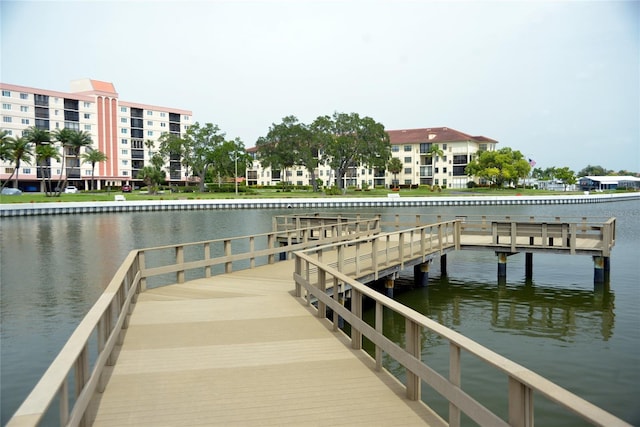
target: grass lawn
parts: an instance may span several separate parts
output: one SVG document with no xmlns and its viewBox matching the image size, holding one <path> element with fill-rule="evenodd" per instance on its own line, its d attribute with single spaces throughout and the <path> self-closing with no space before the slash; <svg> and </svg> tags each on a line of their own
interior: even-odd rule
<svg viewBox="0 0 640 427">
<path fill-rule="evenodd" d="M 62 194 L 57 197 L 49 197 L 42 193 L 24 193 L 18 196 L 0 196 L 0 204 L 19 203 L 74 202 L 114 201 L 114 195 L 124 195 L 127 200 L 170 200 L 193 199 L 234 199 L 277 198 L 323 198 L 384 197 L 393 191 L 386 189 L 373 189 L 369 191 L 362 191 L 348 190 L 345 195 L 335 195 L 329 196 L 322 192 L 314 193 L 310 191 L 290 191 L 284 192 L 274 189 L 258 189 L 239 193 L 237 197 L 234 192 L 228 193 L 200 193 L 196 192 L 182 193 L 173 193 L 167 192 L 155 195 L 151 195 L 138 191 L 130 193 L 123 193 L 119 191 L 110 191 L 82 192 L 74 194 Z M 521 195 L 525 196 L 536 195 L 569 195 L 584 194 L 581 192 L 556 192 L 544 190 L 526 189 L 492 189 L 484 188 L 462 189 L 449 189 L 441 192 L 431 191 L 427 188 L 418 188 L 416 189 L 402 189 L 398 192 L 401 197 L 448 197 L 471 196 L 510 196 Z"/>
</svg>

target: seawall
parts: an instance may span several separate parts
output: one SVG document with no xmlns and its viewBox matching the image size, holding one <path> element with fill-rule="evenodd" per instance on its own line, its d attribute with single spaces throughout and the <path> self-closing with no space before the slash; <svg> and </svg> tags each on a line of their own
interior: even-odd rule
<svg viewBox="0 0 640 427">
<path fill-rule="evenodd" d="M 348 198 L 338 197 L 316 198 L 235 199 L 218 199 L 206 200 L 196 199 L 178 200 L 112 201 L 90 202 L 63 202 L 0 204 L 0 217 L 71 214 L 86 214 L 95 213 L 163 211 L 190 210 L 241 209 L 331 208 L 376 207 L 413 207 L 504 205 L 533 205 L 601 203 L 640 199 L 640 193 L 621 193 L 619 194 L 590 194 L 559 196 L 475 196 L 449 197 L 402 197 Z"/>
</svg>

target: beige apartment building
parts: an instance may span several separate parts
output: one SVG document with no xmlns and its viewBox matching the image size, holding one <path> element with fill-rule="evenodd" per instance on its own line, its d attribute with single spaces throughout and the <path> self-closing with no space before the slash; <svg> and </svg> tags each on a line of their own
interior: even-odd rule
<svg viewBox="0 0 640 427">
<path fill-rule="evenodd" d="M 89 79 L 71 81 L 70 92 L 64 92 L 0 83 L 2 107 L 0 111 L 0 128 L 7 131 L 11 136 L 21 136 L 24 130 L 31 127 L 53 131 L 64 128 L 88 132 L 92 137 L 93 145 L 83 150 L 101 150 L 109 159 L 96 165 L 93 178 L 100 189 L 109 186 L 119 187 L 124 184 L 135 184 L 138 171 L 147 165 L 157 146 L 150 147 L 149 141 L 156 142 L 163 133 L 183 134 L 192 122 L 192 111 L 120 100 L 113 83 Z M 64 171 L 62 161 L 52 160 L 50 167 L 53 179 L 66 176 L 69 184 L 77 186 L 80 190 L 90 188 L 91 174 L 91 164 L 86 163 L 74 164 L 75 158 L 69 153 L 59 153 L 64 156 Z M 29 164 L 22 164 L 19 173 L 19 186 L 25 191 L 40 191 L 40 173 L 34 161 Z M 166 176 L 168 182 L 178 183 L 188 181 L 179 159 L 170 159 L 166 169 L 171 171 Z M 14 164 L 0 162 L 0 180 L 7 180 L 13 171 Z"/>
<path fill-rule="evenodd" d="M 478 151 L 495 151 L 498 141 L 482 136 L 474 136 L 446 127 L 393 130 L 387 131 L 391 141 L 392 156 L 400 159 L 404 167 L 396 176 L 387 171 L 361 166 L 351 168 L 343 179 L 346 187 L 352 186 L 360 188 L 369 187 L 415 186 L 419 185 L 438 186 L 445 188 L 466 188 L 469 182 L 478 180 L 465 174 L 465 168 L 475 157 Z M 310 185 L 310 177 L 306 168 L 296 167 L 283 171 L 260 167 L 259 161 L 255 160 L 252 168 L 247 170 L 247 184 L 265 186 L 277 185 L 284 181 L 296 185 Z M 323 184 L 329 186 L 335 184 L 335 173 L 329 166 L 320 165 L 315 172 L 316 177 L 322 180 Z M 431 155 L 432 145 L 436 145 L 442 151 L 442 155 Z M 257 153 L 255 148 L 247 150 L 255 157 Z"/>
</svg>

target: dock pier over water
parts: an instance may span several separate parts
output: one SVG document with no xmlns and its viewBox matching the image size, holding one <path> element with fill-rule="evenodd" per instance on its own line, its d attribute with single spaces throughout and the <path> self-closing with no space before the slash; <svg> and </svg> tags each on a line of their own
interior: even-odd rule
<svg viewBox="0 0 640 427">
<path fill-rule="evenodd" d="M 526 426 L 534 424 L 534 395 L 539 394 L 594 425 L 629 425 L 618 418 L 540 376 L 366 286 L 369 281 L 385 279 L 391 284 L 399 271 L 413 266 L 418 283 L 427 283 L 429 263 L 438 258 L 446 266 L 446 253 L 458 250 L 494 250 L 501 278 L 501 254 L 548 252 L 594 257 L 594 283 L 599 283 L 596 264 L 603 266 L 602 282 L 615 240 L 615 218 L 600 220 L 585 218 L 569 221 L 562 218 L 436 218 L 396 216 L 389 222 L 378 216 L 306 214 L 275 217 L 270 233 L 134 250 L 126 258 L 112 280 L 8 425 L 39 425 L 51 411 L 57 412 L 60 425 L 360 425 L 460 425 L 463 414 L 483 426 Z M 507 388 L 491 392 L 503 395 L 509 411 L 506 417 L 493 413 L 463 390 L 461 356 L 467 352 L 508 378 Z M 420 357 L 423 331 L 430 331 L 449 343 L 449 372 L 438 372 Z M 382 324 L 389 310 L 405 318 L 405 343 L 401 346 L 385 337 Z M 423 383 L 449 400 L 449 414 L 436 414 L 420 398 Z M 406 369 L 406 379 L 401 383 L 382 366 L 383 356 L 391 358 Z M 362 318 L 364 297 L 375 303 L 375 319 L 369 324 Z M 365 338 L 374 344 L 373 355 L 362 350 Z M 349 334 L 338 328 L 340 319 L 351 325 Z M 348 291 L 351 302 L 349 309 L 340 301 Z"/>
</svg>

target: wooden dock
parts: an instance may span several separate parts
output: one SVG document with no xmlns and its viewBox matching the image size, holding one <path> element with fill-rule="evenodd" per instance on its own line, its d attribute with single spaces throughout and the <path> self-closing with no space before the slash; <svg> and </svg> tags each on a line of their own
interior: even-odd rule
<svg viewBox="0 0 640 427">
<path fill-rule="evenodd" d="M 342 332 L 334 332 L 316 317 L 309 314 L 309 309 L 293 296 L 293 260 L 150 290 L 139 296 L 115 366 L 106 370 L 108 384 L 103 394 L 97 394 L 92 406 L 96 409 L 94 426 L 258 425 L 446 425 L 441 419 L 420 401 L 407 400 L 404 386 L 385 371 L 376 371 L 373 360 L 361 350 L 353 350 Z"/>
<path fill-rule="evenodd" d="M 460 426 L 463 414 L 483 426 L 532 426 L 534 417 L 533 393 L 542 395 L 594 425 L 627 426 L 625 422 L 538 375 L 364 285 L 368 281 L 394 277 L 399 270 L 412 266 L 419 275 L 435 257 L 444 258 L 447 252 L 466 249 L 489 250 L 505 255 L 516 252 L 545 252 L 589 255 L 607 261 L 615 241 L 615 218 L 599 223 L 583 220 L 575 222 L 520 220 L 454 219 L 425 224 L 418 215 L 405 227 L 398 218 L 390 225 L 397 230 L 383 234 L 381 218 L 295 218 L 274 221 L 273 232 L 135 250 L 128 255 L 100 297 L 7 426 L 38 426 L 53 409 L 59 412 L 60 425 L 126 426 L 131 425 L 441 425 Z M 508 406 L 508 421 L 489 410 L 466 393 L 461 384 L 461 353 L 471 354 L 509 379 L 504 390 L 491 390 L 504 396 Z M 449 343 L 449 371 L 447 376 L 434 370 L 421 358 L 423 331 L 430 331 Z M 421 384 L 426 384 L 449 401 L 449 414 L 446 422 L 421 402 Z M 392 312 L 405 318 L 405 341 L 402 347 L 383 334 L 384 318 Z M 406 369 L 405 383 L 398 382 L 383 366 L 381 356 L 390 357 Z M 376 304 L 373 325 L 363 321 L 363 298 Z M 375 346 L 373 358 L 362 350 L 364 337 Z M 338 329 L 339 316 L 351 326 L 350 337 Z M 348 309 L 339 300 L 348 288 L 351 303 Z M 186 279 L 196 271 L 200 278 Z"/>
</svg>

